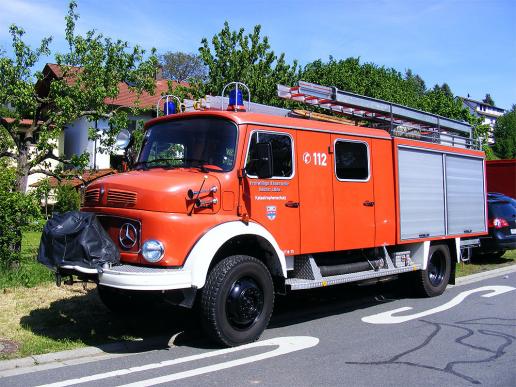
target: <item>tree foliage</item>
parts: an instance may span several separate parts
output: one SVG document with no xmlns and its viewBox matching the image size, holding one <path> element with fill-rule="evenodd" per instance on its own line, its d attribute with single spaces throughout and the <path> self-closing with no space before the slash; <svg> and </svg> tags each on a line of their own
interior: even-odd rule
<svg viewBox="0 0 516 387">
<path fill-rule="evenodd" d="M 68 45 L 68 52 L 55 54 L 55 60 L 62 74 L 58 78 L 44 79 L 44 73 L 31 70 L 42 56 L 50 54 L 50 38 L 44 38 L 37 49 L 32 49 L 23 40 L 24 30 L 14 25 L 10 27 L 13 52 L 11 57 L 5 53 L 0 55 L 0 105 L 10 106 L 9 115 L 13 122 L 2 121 L 1 128 L 3 135 L 0 144 L 0 156 L 12 159 L 17 164 L 16 184 L 19 191 L 24 191 L 28 175 L 39 172 L 52 175 L 59 174 L 59 169 L 51 173 L 50 161 L 55 160 L 65 165 L 80 167 L 87 166 L 88 154 L 77 155 L 67 160 L 53 153 L 60 135 L 66 125 L 82 117 L 92 121 L 103 119 L 108 121 L 111 129 L 108 136 L 102 136 L 94 130 L 90 132 L 92 137 L 97 137 L 101 145 L 101 150 L 109 151 L 113 149 L 115 136 L 120 129 L 127 126 L 127 111 L 109 104 L 109 100 L 119 96 L 119 82 L 127 82 L 137 96 L 144 91 L 152 93 L 155 85 L 154 78 L 158 62 L 153 50 L 150 56 L 146 56 L 145 50 L 137 46 L 130 48 L 128 43 L 120 40 L 114 40 L 92 30 L 83 35 L 77 34 L 75 30 L 75 24 L 79 17 L 76 11 L 77 3 L 71 0 L 66 18 L 65 34 Z M 48 81 L 48 89 L 43 93 L 39 92 L 38 85 Z M 21 119 L 30 119 L 30 125 L 27 129 L 20 125 Z M 137 109 L 132 113 L 137 114 Z"/>
<path fill-rule="evenodd" d="M 229 23 L 225 21 L 223 29 L 211 38 L 211 45 L 207 39 L 203 38 L 199 49 L 200 55 L 208 69 L 208 80 L 201 86 L 205 94 L 220 95 L 225 85 L 230 82 L 235 81 L 243 82 L 250 88 L 252 101 L 272 105 L 281 105 L 285 102 L 276 97 L 276 83 L 291 84 L 297 80 L 297 61 L 291 65 L 287 63 L 283 53 L 276 55 L 270 46 L 268 36 L 261 37 L 261 25 L 255 25 L 252 33 L 246 34 L 243 28 L 236 31 L 230 30 Z"/>
<path fill-rule="evenodd" d="M 423 79 L 418 75 L 414 74 L 409 68 L 404 76 L 397 70 L 376 65 L 372 63 L 360 63 L 360 58 L 348 58 L 340 61 L 330 57 L 328 61 L 316 60 L 306 65 L 301 73 L 300 79 L 307 81 L 335 87 L 344 90 L 431 112 L 432 113 L 455 119 L 468 119 L 468 113 L 463 107 L 461 101 L 455 98 L 449 86 L 445 82 L 441 86 L 435 85 L 433 89 L 428 90 Z"/>
<path fill-rule="evenodd" d="M 79 192 L 71 185 L 64 182 L 58 186 L 56 191 L 56 202 L 54 206 L 54 212 L 63 213 L 70 211 L 78 211 L 80 207 L 81 202 L 81 198 Z"/>
<path fill-rule="evenodd" d="M 491 106 L 495 106 L 495 102 L 494 101 L 489 93 L 488 92 L 485 96 L 485 98 L 483 100 L 484 103 Z"/>
<path fill-rule="evenodd" d="M 194 80 L 204 81 L 206 78 L 207 70 L 200 56 L 192 53 L 178 52 L 171 52 L 169 51 L 159 57 L 160 64 L 163 70 L 163 74 L 164 78 L 173 80 L 179 82 Z"/>
<path fill-rule="evenodd" d="M 495 142 L 493 149 L 497 156 L 503 159 L 516 159 L 516 105 L 513 105 L 510 111 L 497 119 L 494 129 L 494 138 Z"/>
<path fill-rule="evenodd" d="M 40 217 L 39 203 L 35 195 L 28 195 L 18 192 L 14 189 L 16 178 L 16 170 L 8 165 L 7 160 L 0 160 L 0 270 L 8 268 L 15 262 L 18 262 L 20 258 L 22 234 L 21 233 L 22 227 L 32 223 L 32 222 Z"/>
</svg>

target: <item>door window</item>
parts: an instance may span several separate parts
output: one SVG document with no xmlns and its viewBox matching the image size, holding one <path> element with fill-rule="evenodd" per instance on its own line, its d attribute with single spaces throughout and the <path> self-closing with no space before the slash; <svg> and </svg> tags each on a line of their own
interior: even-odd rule
<svg viewBox="0 0 516 387">
<path fill-rule="evenodd" d="M 273 174 L 272 178 L 290 178 L 294 175 L 293 156 L 293 150 L 292 139 L 290 135 L 281 133 L 259 132 L 254 132 L 251 137 L 246 163 L 246 171 L 248 176 L 252 177 L 256 177 L 256 170 L 251 160 L 256 158 L 252 156 L 255 150 L 254 148 L 257 143 L 270 143 L 272 151 Z"/>
<path fill-rule="evenodd" d="M 335 172 L 338 179 L 348 181 L 368 181 L 370 176 L 369 159 L 369 152 L 367 144 L 363 142 L 337 140 L 335 143 Z"/>
</svg>

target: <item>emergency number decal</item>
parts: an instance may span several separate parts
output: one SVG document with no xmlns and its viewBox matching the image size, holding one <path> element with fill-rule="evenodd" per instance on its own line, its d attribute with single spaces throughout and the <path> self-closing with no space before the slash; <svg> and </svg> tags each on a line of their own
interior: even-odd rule
<svg viewBox="0 0 516 387">
<path fill-rule="evenodd" d="M 305 152 L 303 155 L 303 160 L 305 164 L 312 164 L 316 166 L 323 166 L 323 167 L 327 166 L 327 154 L 318 152 L 315 152 L 311 154 L 309 152 Z"/>
</svg>

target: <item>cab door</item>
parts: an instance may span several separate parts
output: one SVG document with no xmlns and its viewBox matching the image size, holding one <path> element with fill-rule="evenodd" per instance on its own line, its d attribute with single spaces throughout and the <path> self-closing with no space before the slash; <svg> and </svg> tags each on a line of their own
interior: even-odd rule
<svg viewBox="0 0 516 387">
<path fill-rule="evenodd" d="M 331 134 L 318 132 L 300 131 L 297 134 L 297 154 L 298 164 L 300 208 L 301 234 L 301 254 L 334 251 L 334 221 L 333 198 L 333 163 L 331 151 Z"/>
<path fill-rule="evenodd" d="M 294 154 L 295 146 L 296 132 L 291 130 L 250 127 L 247 140 L 248 147 L 245 159 L 244 204 L 249 215 L 250 219 L 262 225 L 273 235 L 282 251 L 287 255 L 298 254 L 300 249 L 300 227 L 298 181 Z M 266 179 L 258 178 L 250 161 L 253 154 L 253 147 L 258 143 L 269 143 L 272 151 L 273 177 Z"/>
<path fill-rule="evenodd" d="M 375 243 L 375 205 L 371 155 L 371 140 L 366 138 L 358 138 L 349 136 L 331 135 L 334 149 L 334 201 L 335 223 L 335 250 L 343 250 L 373 247 Z"/>
</svg>

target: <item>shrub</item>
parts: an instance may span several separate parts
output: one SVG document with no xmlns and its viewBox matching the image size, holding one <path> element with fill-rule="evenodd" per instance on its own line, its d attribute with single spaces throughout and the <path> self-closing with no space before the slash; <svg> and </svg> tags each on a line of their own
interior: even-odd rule
<svg viewBox="0 0 516 387">
<path fill-rule="evenodd" d="M 54 206 L 54 212 L 63 213 L 70 211 L 75 211 L 79 210 L 81 202 L 80 195 L 74 187 L 68 184 L 62 184 L 57 187 L 56 203 Z"/>
<path fill-rule="evenodd" d="M 35 195 L 17 192 L 15 188 L 16 174 L 14 168 L 8 166 L 5 161 L 0 161 L 0 269 L 10 268 L 16 262 L 20 261 L 22 234 L 22 228 L 27 225 L 35 222 L 40 216 L 40 211 L 39 204 Z"/>
</svg>

